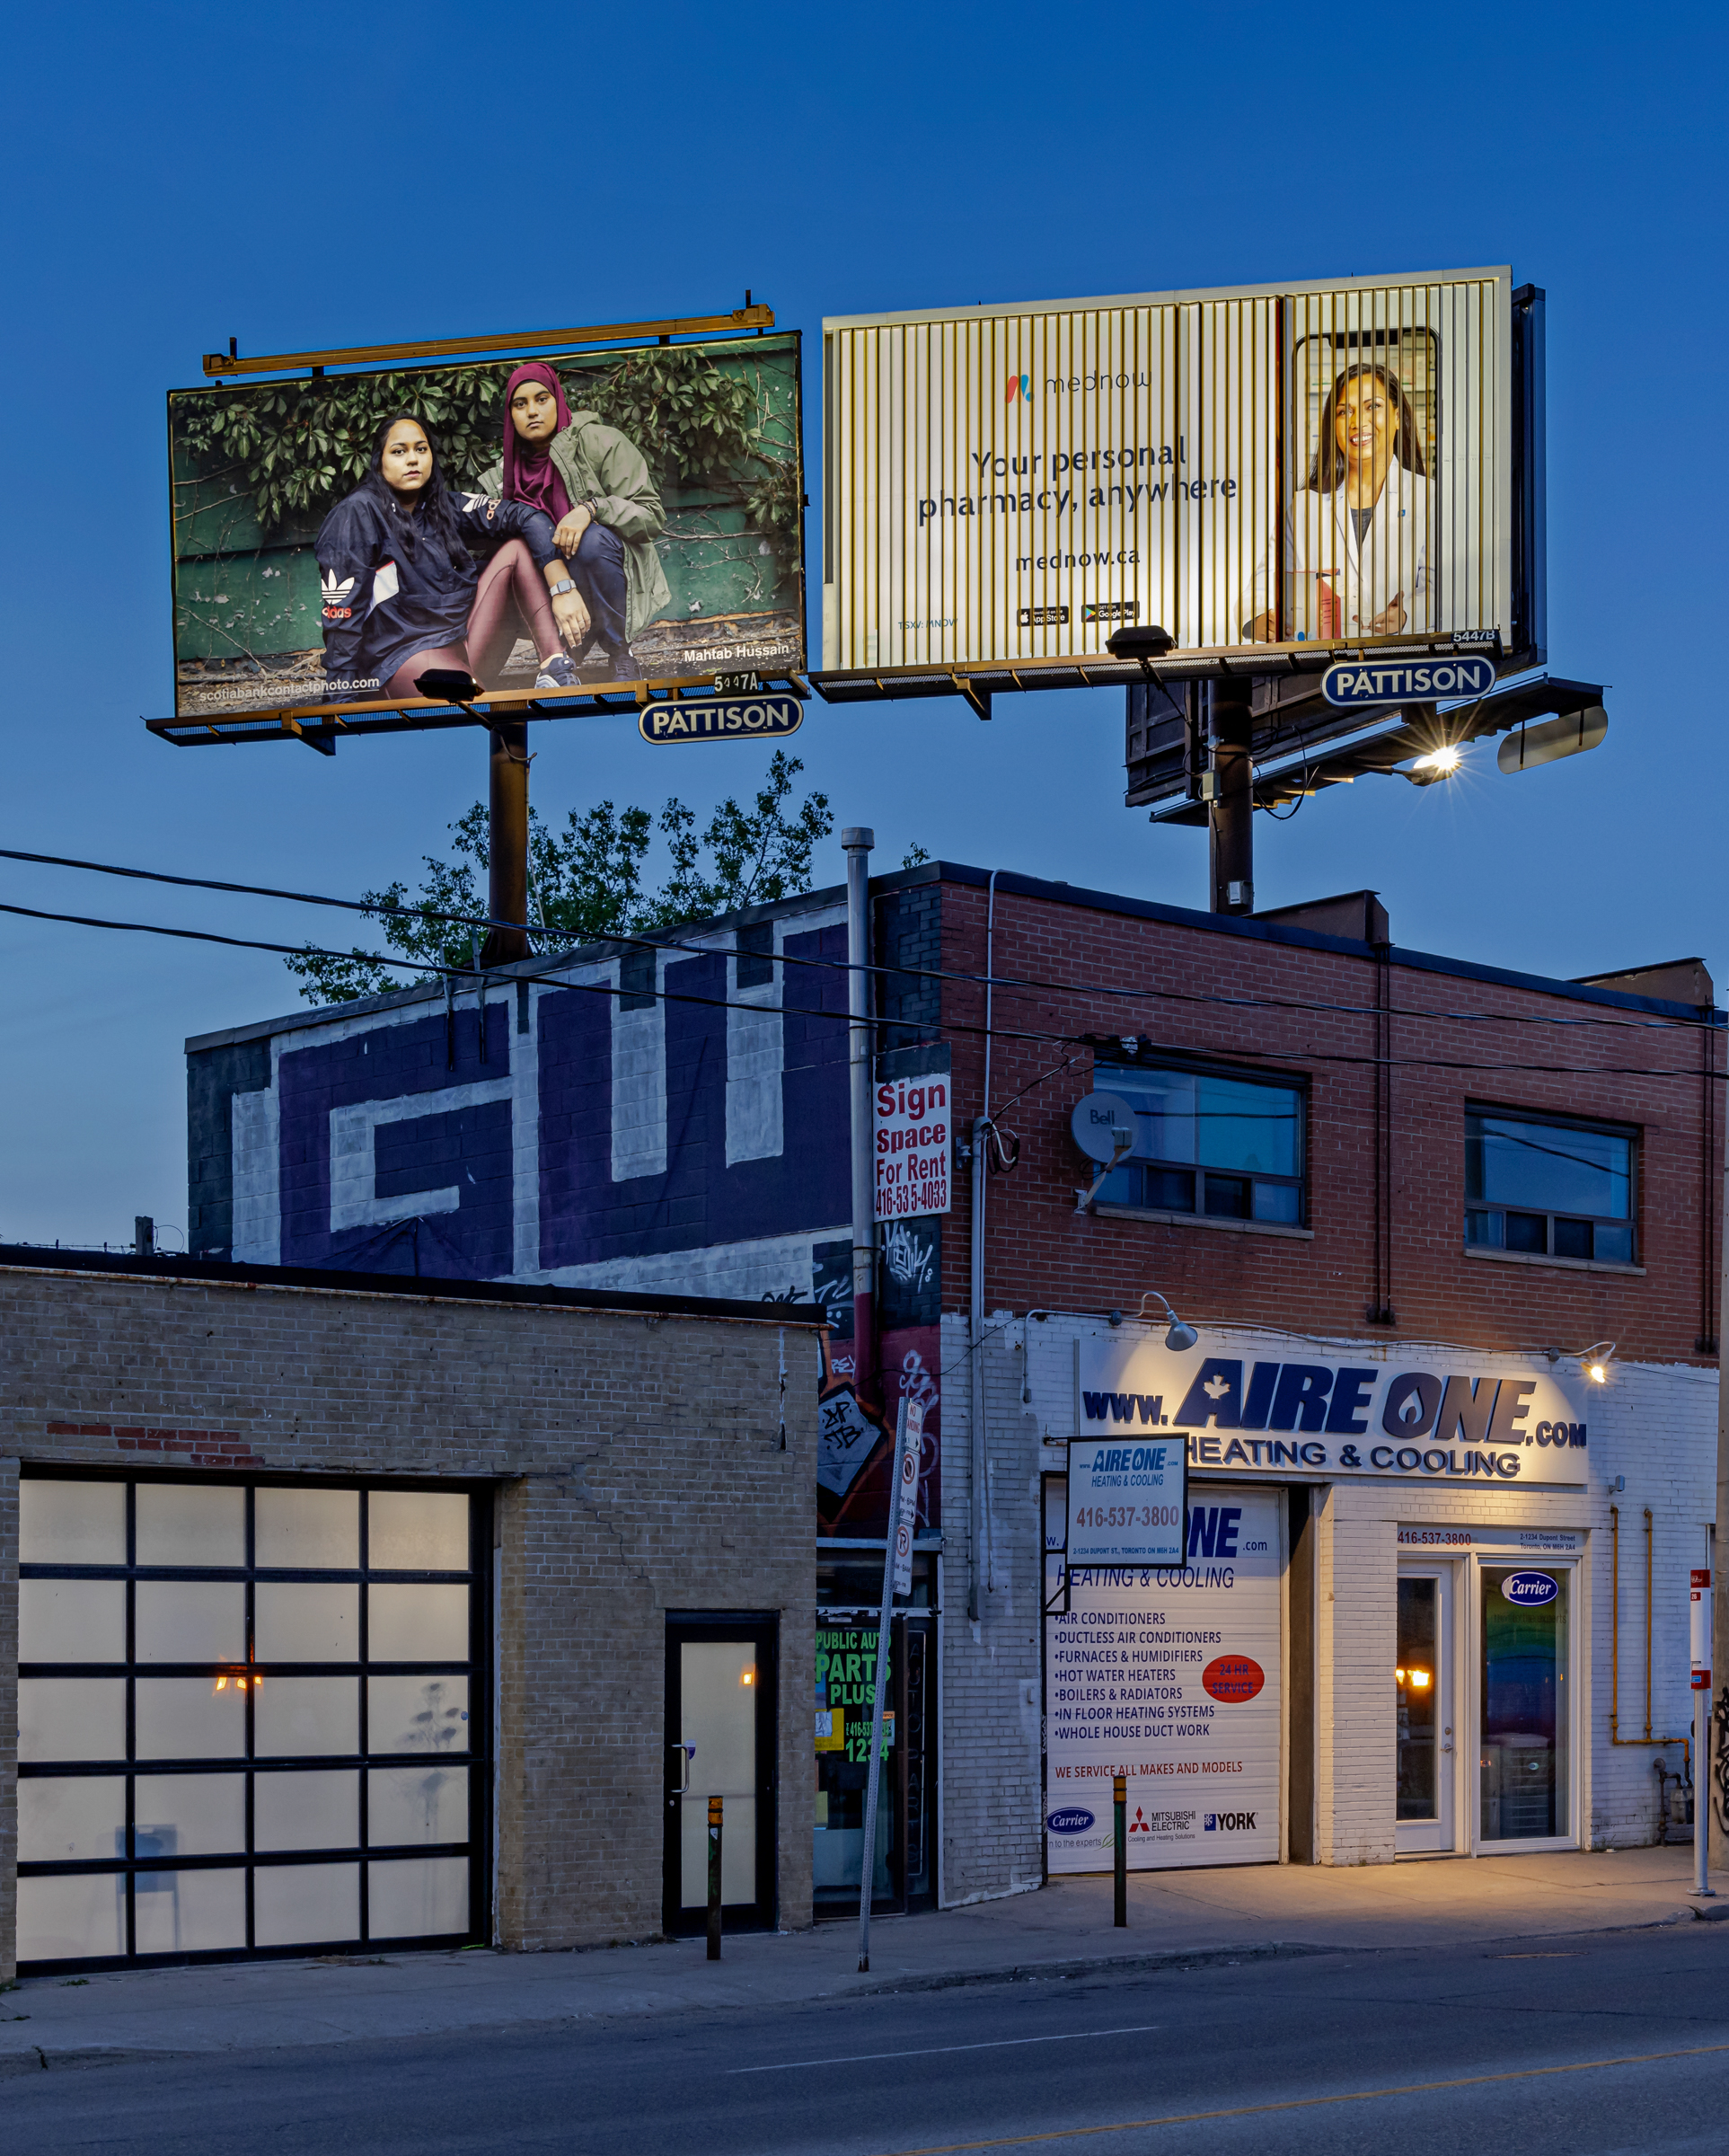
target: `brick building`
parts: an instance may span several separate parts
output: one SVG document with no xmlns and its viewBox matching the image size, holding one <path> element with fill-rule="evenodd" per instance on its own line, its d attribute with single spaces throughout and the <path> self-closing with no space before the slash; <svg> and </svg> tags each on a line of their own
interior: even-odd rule
<svg viewBox="0 0 1729 2156">
<path fill-rule="evenodd" d="M 1145 1783 L 1205 1792 L 1147 1806 L 1137 1862 L 1384 1860 L 1399 1853 L 1653 1838 L 1666 1773 L 1686 1767 L 1685 1582 L 1713 1512 L 1725 1022 L 1698 962 L 1567 983 L 1401 949 L 1369 893 L 1243 920 L 933 862 L 871 884 L 879 1076 L 947 1072 L 958 1153 L 954 1209 L 881 1231 L 877 1368 L 855 1368 L 847 1295 L 844 907 L 837 891 L 495 975 L 485 1005 L 420 991 L 190 1042 L 194 1236 L 214 1256 L 815 1303 L 829 1316 L 813 1533 L 817 1552 L 816 1889 L 819 1909 L 857 1893 L 863 1756 L 838 1735 L 873 1647 L 886 1497 L 884 1426 L 903 1392 L 926 1402 L 916 1579 L 890 1644 L 895 1770 L 875 1879 L 886 1905 L 1003 1894 L 1098 1860 L 1097 1777 L 1114 1749 Z M 1137 1584 L 1088 1579 L 1056 1610 L 1068 1441 L 1124 1429 L 1187 1440 L 1185 1562 Z M 1089 1698 L 1083 1658 L 1127 1647 L 1155 1666 L 1119 1701 Z M 1076 1142 L 1081 1100 L 1127 1145 L 1113 1169 Z M 1652 1568 L 1652 1697 L 1643 1692 L 1646 1552 Z M 1199 1338 L 1171 1348 L 1161 1297 Z"/>
<path fill-rule="evenodd" d="M 529 1951 L 646 1937 L 701 1923 L 706 1895 L 706 1794 L 720 1792 L 728 1924 L 808 1922 L 813 1772 L 806 1707 L 813 1641 L 813 1553 L 785 1524 L 814 1510 L 816 1314 L 715 1301 L 4 1249 L 0 1263 L 0 1979 L 23 1967 L 477 1940 Z"/>
</svg>

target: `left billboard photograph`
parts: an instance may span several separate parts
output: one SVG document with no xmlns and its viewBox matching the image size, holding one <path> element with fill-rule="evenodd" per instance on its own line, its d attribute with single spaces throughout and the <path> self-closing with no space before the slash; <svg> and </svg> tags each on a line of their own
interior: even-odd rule
<svg viewBox="0 0 1729 2156">
<path fill-rule="evenodd" d="M 335 710 L 414 701 L 428 671 L 464 671 L 492 694 L 564 691 L 735 670 L 785 675 L 806 667 L 799 339 L 795 331 L 692 344 L 284 378 L 169 393 L 176 718 L 217 717 L 316 704 Z"/>
</svg>

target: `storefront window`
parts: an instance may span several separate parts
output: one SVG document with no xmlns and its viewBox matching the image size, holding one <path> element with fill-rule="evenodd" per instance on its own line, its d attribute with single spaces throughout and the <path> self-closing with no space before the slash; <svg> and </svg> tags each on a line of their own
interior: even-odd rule
<svg viewBox="0 0 1729 2156">
<path fill-rule="evenodd" d="M 897 1910 L 928 1905 L 934 1897 L 936 1661 L 933 1614 L 934 1560 L 924 1555 L 915 1561 L 914 1600 L 893 1618 L 885 1681 L 881 1759 L 872 1878 L 872 1904 Z M 817 1916 L 856 1913 L 860 1886 L 878 1629 L 877 1611 L 818 1608 L 815 1674 L 816 1814 L 814 1824 L 814 1892 Z"/>
<path fill-rule="evenodd" d="M 1481 1571 L 1481 1649 L 1480 1839 L 1485 1842 L 1557 1838 L 1569 1833 L 1568 1571 L 1484 1566 Z"/>
</svg>

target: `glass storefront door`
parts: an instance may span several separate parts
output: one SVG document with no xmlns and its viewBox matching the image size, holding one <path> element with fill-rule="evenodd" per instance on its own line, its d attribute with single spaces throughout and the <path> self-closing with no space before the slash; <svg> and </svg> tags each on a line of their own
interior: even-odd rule
<svg viewBox="0 0 1729 2156">
<path fill-rule="evenodd" d="M 668 1934 L 701 1931 L 707 1922 L 710 1797 L 722 1798 L 720 1893 L 727 1930 L 772 1928 L 775 1921 L 777 1621 L 771 1614 L 668 1616 L 666 1633 L 666 1815 L 663 1925 Z"/>
<path fill-rule="evenodd" d="M 1478 1564 L 1478 1843 L 1484 1845 L 1563 1841 L 1572 1837 L 1570 1631 L 1571 1572 L 1566 1567 L 1486 1561 Z"/>
<path fill-rule="evenodd" d="M 1400 1566 L 1398 1582 L 1395 1692 L 1397 1723 L 1396 1847 L 1399 1854 L 1453 1851 L 1458 1722 L 1453 1666 L 1453 1568 Z"/>
</svg>

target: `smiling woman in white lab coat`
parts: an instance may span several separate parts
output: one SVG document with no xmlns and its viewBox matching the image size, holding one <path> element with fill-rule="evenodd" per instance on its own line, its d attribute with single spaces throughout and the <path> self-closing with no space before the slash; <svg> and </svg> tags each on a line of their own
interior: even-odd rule
<svg viewBox="0 0 1729 2156">
<path fill-rule="evenodd" d="M 1430 486 L 1414 414 L 1394 372 L 1381 364 L 1357 361 L 1340 373 L 1325 400 L 1317 448 L 1304 486 L 1285 515 L 1284 569 L 1295 578 L 1285 634 L 1317 639 L 1364 637 L 1432 629 L 1438 612 Z M 1269 563 L 1262 557 L 1249 596 L 1248 634 L 1253 641 L 1271 641 L 1275 630 Z"/>
</svg>

